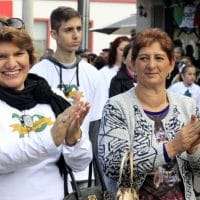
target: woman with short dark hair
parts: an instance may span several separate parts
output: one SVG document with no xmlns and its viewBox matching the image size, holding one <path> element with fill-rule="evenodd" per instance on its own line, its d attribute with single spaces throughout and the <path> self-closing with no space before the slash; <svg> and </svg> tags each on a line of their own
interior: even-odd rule
<svg viewBox="0 0 200 200">
<path fill-rule="evenodd" d="M 200 140 L 200 121 L 198 120 L 199 114 L 197 107 L 193 99 L 167 91 L 166 88 L 166 78 L 173 69 L 175 61 L 173 55 L 173 44 L 170 38 L 166 33 L 159 29 L 153 29 L 149 28 L 137 34 L 133 41 L 132 50 L 132 54 L 133 70 L 137 77 L 137 83 L 136 87 L 124 93 L 110 98 L 104 108 L 99 137 L 98 153 L 105 175 L 105 180 L 110 191 L 116 192 L 121 162 L 128 149 L 132 151 L 134 168 L 133 187 L 138 190 L 139 194 L 141 200 L 197 200 L 195 190 L 199 192 L 199 185 L 194 184 L 199 176 L 200 165 L 199 161 L 200 157 L 200 150 L 199 146 Z M 126 166 L 123 172 L 123 179 L 121 183 L 127 187 L 130 187 L 130 175 L 129 162 Z"/>
</svg>

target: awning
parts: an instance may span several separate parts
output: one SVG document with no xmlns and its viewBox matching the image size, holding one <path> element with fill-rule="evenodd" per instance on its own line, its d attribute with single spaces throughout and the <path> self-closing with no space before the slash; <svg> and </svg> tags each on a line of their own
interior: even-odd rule
<svg viewBox="0 0 200 200">
<path fill-rule="evenodd" d="M 131 15 L 131 16 L 116 22 L 104 27 L 99 28 L 95 28 L 89 30 L 93 32 L 98 32 L 108 34 L 122 34 L 126 35 L 130 34 L 133 29 L 136 29 L 136 15 L 134 14 L 135 15 Z"/>
</svg>

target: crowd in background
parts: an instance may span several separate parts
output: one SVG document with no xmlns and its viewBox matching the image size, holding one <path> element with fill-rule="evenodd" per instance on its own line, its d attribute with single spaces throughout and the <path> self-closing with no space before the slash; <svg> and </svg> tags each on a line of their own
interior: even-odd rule
<svg viewBox="0 0 200 200">
<path fill-rule="evenodd" d="M 167 78 L 166 83 L 166 87 L 173 91 L 192 97 L 194 97 L 197 102 L 200 108 L 200 59 L 194 57 L 194 49 L 192 45 L 186 45 L 185 48 L 180 40 L 175 40 L 174 43 L 173 53 L 175 60 L 175 65 L 173 70 Z M 120 71 L 124 71 L 126 65 L 131 65 L 125 62 L 127 54 L 126 49 L 130 45 L 131 47 L 131 42 L 134 38 L 134 36 L 128 39 L 129 41 L 121 48 L 119 41 L 127 36 L 120 36 L 110 43 L 110 48 L 106 48 L 101 51 L 99 55 L 92 53 L 88 50 L 82 53 L 81 56 L 89 63 L 96 67 L 101 73 L 109 66 L 107 71 L 103 73 L 103 79 L 107 82 L 107 88 L 109 91 L 107 96 L 114 96 L 109 94 L 112 93 L 112 88 L 117 87 L 120 91 L 120 86 L 114 81 L 118 78 L 116 73 L 116 71 L 119 75 Z M 126 76 L 131 78 L 126 78 L 131 80 L 130 84 L 124 81 L 124 84 L 127 90 L 136 83 L 137 78 L 134 74 L 133 69 L 131 73 L 131 67 L 129 67 L 129 70 L 125 72 Z M 109 64 L 109 60 L 113 59 L 120 59 L 122 60 L 118 63 L 119 67 L 115 67 Z M 121 49 L 121 51 L 125 51 L 121 55 L 117 52 L 117 48 Z M 117 43 L 114 48 L 112 44 Z M 122 89 L 120 93 L 126 91 Z M 111 74 L 109 77 L 109 72 Z"/>
<path fill-rule="evenodd" d="M 102 71 L 102 68 L 109 65 L 109 67 L 111 72 L 113 67 L 111 63 L 109 64 L 109 61 L 110 63 L 112 59 L 121 59 L 123 60 L 118 63 L 119 65 L 119 69 L 117 68 L 117 72 L 124 69 L 127 64 L 125 60 L 128 53 L 126 49 L 131 47 L 131 41 L 132 41 L 134 37 L 133 35 L 130 39 L 126 36 L 119 36 L 121 37 L 116 37 L 115 40 L 110 42 L 110 48 L 105 48 L 98 54 L 96 54 L 87 49 L 83 51 L 77 51 L 78 53 L 84 60 L 92 65 L 99 70 Z M 187 67 L 191 66 L 195 69 L 195 73 L 193 75 L 192 79 L 194 84 L 200 85 L 200 59 L 194 57 L 194 49 L 192 45 L 187 45 L 184 49 L 182 42 L 179 40 L 175 40 L 174 43 L 174 51 L 173 49 L 175 61 L 176 59 L 174 70 L 172 71 L 167 79 L 166 84 L 167 88 L 171 86 L 173 84 L 177 82 L 183 81 L 181 74 L 183 74 L 182 72 L 183 68 L 187 66 Z M 39 59 L 40 60 L 44 59 L 53 55 L 54 52 L 53 49 L 47 48 L 44 53 Z M 117 50 L 117 49 L 120 45 L 121 41 L 119 41 L 124 39 L 122 38 L 126 38 L 129 42 L 124 45 L 121 49 L 123 55 L 118 55 Z M 136 82 L 136 76 L 135 78 L 133 73 L 131 78 L 134 78 L 133 82 Z M 114 42 L 115 43 L 116 43 L 115 47 L 113 47 Z M 129 72 L 129 74 L 131 70 L 130 68 Z"/>
</svg>

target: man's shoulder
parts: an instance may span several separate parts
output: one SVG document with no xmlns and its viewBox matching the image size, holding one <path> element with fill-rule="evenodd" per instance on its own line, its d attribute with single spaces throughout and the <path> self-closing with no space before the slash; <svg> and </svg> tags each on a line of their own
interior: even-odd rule
<svg viewBox="0 0 200 200">
<path fill-rule="evenodd" d="M 102 73 L 105 73 L 109 71 L 109 69 L 108 65 L 103 66 L 99 71 Z"/>
<path fill-rule="evenodd" d="M 45 69 L 53 66 L 54 64 L 50 61 L 48 59 L 44 59 L 39 62 L 33 65 L 33 67 L 31 69 L 32 72 Z"/>
<path fill-rule="evenodd" d="M 100 76 L 100 73 L 99 72 L 94 66 L 83 60 L 81 60 L 79 64 L 80 73 L 81 72 L 85 74 L 93 79 L 95 79 L 95 78 Z"/>
<path fill-rule="evenodd" d="M 98 72 L 98 71 L 94 66 L 82 59 L 79 64 L 81 68 L 82 66 L 83 69 L 87 69 L 87 71 L 91 71 Z"/>
</svg>

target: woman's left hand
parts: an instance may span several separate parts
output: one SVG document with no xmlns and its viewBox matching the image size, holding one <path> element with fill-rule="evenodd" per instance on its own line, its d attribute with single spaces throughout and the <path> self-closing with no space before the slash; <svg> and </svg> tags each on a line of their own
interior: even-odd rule
<svg viewBox="0 0 200 200">
<path fill-rule="evenodd" d="M 200 138 L 197 140 L 196 141 L 191 148 L 187 150 L 187 153 L 192 154 L 196 152 L 200 147 Z M 197 122 L 199 119 L 199 118 L 192 116 L 192 118 L 193 122 Z"/>
<path fill-rule="evenodd" d="M 170 158 L 174 158 L 176 155 L 186 151 L 189 153 L 194 153 L 195 150 L 196 152 L 196 146 L 200 144 L 200 122 L 197 118 L 197 117 L 193 115 L 192 114 L 191 119 L 184 127 L 183 126 L 180 130 L 175 136 L 172 140 L 167 143 L 166 144 L 166 148 L 167 152 L 170 157 Z"/>
<path fill-rule="evenodd" d="M 79 101 L 73 105 L 73 109 L 70 110 L 70 112 L 62 113 L 64 114 L 66 118 L 64 118 L 63 120 L 67 127 L 67 131 L 65 139 L 65 143 L 70 146 L 70 145 L 74 145 L 81 136 L 81 132 L 80 127 L 85 117 L 89 111 L 89 107 L 90 108 L 88 103 L 82 102 Z M 66 122 L 65 120 L 66 119 Z"/>
</svg>

